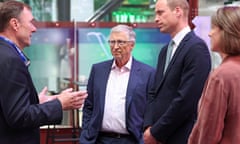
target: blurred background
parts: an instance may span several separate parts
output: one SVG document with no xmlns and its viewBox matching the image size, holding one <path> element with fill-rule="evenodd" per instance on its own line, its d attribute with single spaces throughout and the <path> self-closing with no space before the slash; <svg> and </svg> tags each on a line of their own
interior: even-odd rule
<svg viewBox="0 0 240 144">
<path fill-rule="evenodd" d="M 154 22 L 154 11 L 156 0 L 20 0 L 30 5 L 34 16 L 37 21 L 36 25 L 38 29 L 33 35 L 32 40 L 32 45 L 24 50 L 25 54 L 30 58 L 31 62 L 29 69 L 38 93 L 46 86 L 49 88 L 49 95 L 59 93 L 60 91 L 72 86 L 75 90 L 86 89 L 89 74 L 92 64 L 112 58 L 107 41 L 111 28 L 119 23 L 123 23 L 133 27 L 137 35 L 136 45 L 133 51 L 133 56 L 139 60 L 156 68 L 157 58 L 162 47 L 169 41 L 170 36 L 165 34 L 160 33 Z M 208 34 L 210 27 L 210 17 L 217 8 L 228 5 L 240 5 L 240 1 L 236 0 L 188 0 L 190 6 L 189 23 L 199 36 L 204 39 L 210 48 Z M 73 124 L 77 117 L 77 125 L 81 127 L 81 109 L 76 115 L 70 112 L 64 112 L 64 118 L 61 126 L 68 126 Z M 221 61 L 220 57 L 215 53 L 211 52 L 212 58 L 212 67 L 215 68 Z M 8 0 L 0 0 L 2 2 Z"/>
</svg>

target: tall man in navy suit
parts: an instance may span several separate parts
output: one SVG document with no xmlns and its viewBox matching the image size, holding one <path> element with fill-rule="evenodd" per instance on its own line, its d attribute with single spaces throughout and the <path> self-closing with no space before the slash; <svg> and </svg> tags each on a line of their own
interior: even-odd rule
<svg viewBox="0 0 240 144">
<path fill-rule="evenodd" d="M 87 87 L 88 95 L 83 108 L 83 121 L 82 130 L 80 138 L 80 144 L 93 144 L 97 143 L 102 144 L 116 143 L 121 144 L 136 144 L 143 143 L 142 135 L 143 133 L 143 120 L 146 102 L 147 100 L 147 93 L 151 87 L 153 80 L 155 70 L 153 68 L 134 59 L 131 54 L 135 44 L 135 33 L 132 28 L 126 25 L 119 25 L 112 28 L 110 35 L 109 41 L 111 52 L 113 56 L 113 59 L 93 65 L 91 71 Z"/>
<path fill-rule="evenodd" d="M 156 75 L 154 84 L 154 88 L 150 93 L 144 124 L 146 129 L 144 133 L 144 140 L 145 144 L 186 144 L 190 133 L 197 115 L 197 107 L 198 101 L 201 95 L 204 84 L 208 76 L 211 67 L 209 50 L 203 40 L 196 36 L 190 29 L 188 22 L 189 6 L 187 0 L 158 0 L 155 7 L 155 20 L 161 32 L 165 33 L 169 33 L 172 39 L 170 45 L 163 48 L 159 55 Z M 168 55 L 169 52 L 170 62 L 166 63 Z"/>
<path fill-rule="evenodd" d="M 33 23 L 34 19 L 31 12 L 31 8 L 27 5 L 21 2 L 15 1 L 6 1 L 1 4 L 0 9 L 0 144 L 40 144 L 40 132 L 39 127 L 43 125 L 60 123 L 62 119 L 62 112 L 69 109 L 80 108 L 83 103 L 84 98 L 87 96 L 86 92 L 73 92 L 70 88 L 60 94 L 50 97 L 45 95 L 46 89 L 43 90 L 40 95 L 40 100 L 33 84 L 28 68 L 29 61 L 22 52 L 24 48 L 30 45 L 32 33 L 36 31 L 36 28 Z"/>
</svg>

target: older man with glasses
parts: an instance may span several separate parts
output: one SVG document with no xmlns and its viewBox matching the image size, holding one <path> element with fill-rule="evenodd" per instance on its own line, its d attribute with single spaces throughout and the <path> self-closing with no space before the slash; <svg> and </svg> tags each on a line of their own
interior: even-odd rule
<svg viewBox="0 0 240 144">
<path fill-rule="evenodd" d="M 91 71 L 87 87 L 88 95 L 83 108 L 83 124 L 80 139 L 81 144 L 90 144 L 98 143 L 105 144 L 109 143 L 134 144 L 143 143 L 142 135 L 143 133 L 143 118 L 147 97 L 147 93 L 152 84 L 155 71 L 153 68 L 134 59 L 131 53 L 135 44 L 135 33 L 131 27 L 126 25 L 118 25 L 112 28 L 109 39 L 109 43 L 113 59 L 93 65 Z"/>
</svg>

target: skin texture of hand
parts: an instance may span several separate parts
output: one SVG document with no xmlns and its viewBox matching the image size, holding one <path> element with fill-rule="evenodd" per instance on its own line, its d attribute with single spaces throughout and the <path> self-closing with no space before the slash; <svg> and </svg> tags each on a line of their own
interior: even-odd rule
<svg viewBox="0 0 240 144">
<path fill-rule="evenodd" d="M 57 96 L 55 95 L 50 96 L 46 93 L 48 93 L 48 89 L 49 88 L 45 87 L 43 89 L 39 94 L 39 103 L 41 104 L 52 100 L 57 98 Z"/>
<path fill-rule="evenodd" d="M 72 90 L 74 89 L 70 88 L 68 89 L 67 89 L 63 91 L 58 95 L 57 94 L 57 99 L 61 102 L 62 106 L 62 109 L 65 110 L 77 109 L 81 108 L 82 104 L 83 106 L 84 101 L 86 98 L 88 96 L 86 91 L 74 91 Z"/>
<path fill-rule="evenodd" d="M 149 127 L 145 130 L 143 138 L 144 140 L 144 144 L 162 144 L 162 143 L 157 141 L 151 134 L 150 129 L 152 127 Z"/>
</svg>

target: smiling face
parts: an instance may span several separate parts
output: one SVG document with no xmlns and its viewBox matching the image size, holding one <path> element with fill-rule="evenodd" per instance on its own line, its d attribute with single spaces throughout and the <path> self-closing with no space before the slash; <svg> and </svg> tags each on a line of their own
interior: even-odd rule
<svg viewBox="0 0 240 144">
<path fill-rule="evenodd" d="M 110 47 L 112 55 L 116 61 L 117 65 L 120 67 L 126 64 L 128 61 L 131 55 L 131 52 L 134 46 L 134 43 L 130 41 L 129 42 L 129 37 L 126 32 L 113 32 L 110 34 L 109 41 Z"/>
<path fill-rule="evenodd" d="M 22 12 L 19 16 L 18 18 L 13 18 L 9 21 L 11 21 L 14 28 L 16 32 L 16 43 L 20 49 L 24 49 L 22 48 L 29 46 L 31 43 L 31 39 L 32 33 L 36 31 L 37 30 L 33 23 L 34 21 L 33 14 L 32 16 L 31 10 L 30 10 L 25 7 L 24 8 Z"/>
</svg>

